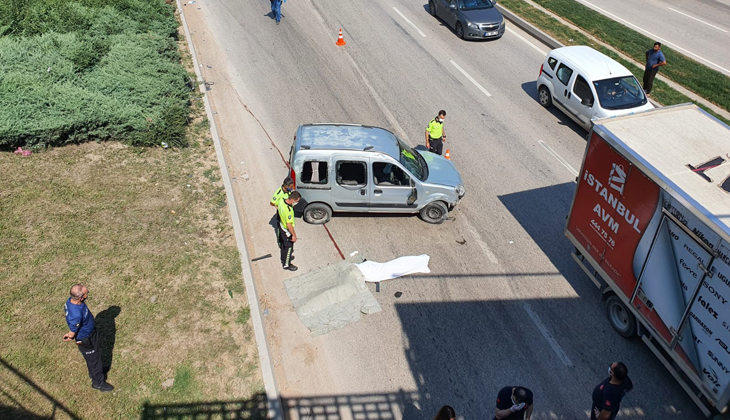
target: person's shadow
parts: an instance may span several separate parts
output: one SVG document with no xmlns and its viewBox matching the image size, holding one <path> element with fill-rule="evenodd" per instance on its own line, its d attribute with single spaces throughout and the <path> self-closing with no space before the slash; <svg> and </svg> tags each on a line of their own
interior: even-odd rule
<svg viewBox="0 0 730 420">
<path fill-rule="evenodd" d="M 102 358 L 102 363 L 104 375 L 106 377 L 111 368 L 113 359 L 113 353 L 116 337 L 116 325 L 115 318 L 121 313 L 121 308 L 117 306 L 111 306 L 103 311 L 99 312 L 95 318 L 95 327 L 100 335 L 100 350 Z"/>
</svg>

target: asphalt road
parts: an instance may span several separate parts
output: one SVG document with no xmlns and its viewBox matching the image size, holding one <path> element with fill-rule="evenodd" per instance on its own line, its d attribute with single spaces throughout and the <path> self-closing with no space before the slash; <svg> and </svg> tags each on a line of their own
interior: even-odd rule
<svg viewBox="0 0 730 420">
<path fill-rule="evenodd" d="M 730 76 L 730 23 L 730 1 L 726 0 L 576 0 L 668 46 L 705 65 Z"/>
<path fill-rule="evenodd" d="M 280 282 L 291 274 L 282 271 L 275 257 L 254 263 L 282 394 L 289 404 L 311 407 L 299 411 L 299 417 L 337 418 L 325 415 L 330 406 L 344 406 L 368 418 L 431 418 L 442 404 L 451 404 L 462 418 L 492 418 L 497 390 L 505 385 L 523 384 L 536 392 L 534 419 L 587 419 L 592 388 L 605 377 L 610 362 L 623 359 L 637 388 L 622 403 L 623 418 L 701 419 L 700 411 L 643 343 L 622 339 L 608 326 L 597 290 L 570 258 L 571 246 L 562 234 L 585 144 L 585 132 L 557 111 L 544 110 L 536 101 L 535 81 L 546 49 L 511 27 L 502 39 L 494 42 L 464 42 L 426 12 L 424 2 L 376 0 L 365 2 L 292 0 L 284 4 L 282 25 L 275 26 L 266 0 L 200 0 L 185 11 L 203 14 L 208 29 L 193 33 L 205 70 L 214 83 L 212 93 L 233 175 L 237 174 L 251 256 L 278 252 L 267 222 L 273 213 L 267 201 L 287 172 L 277 148 L 287 157 L 296 126 L 310 121 L 371 124 L 388 128 L 414 146 L 422 142 L 425 126 L 439 109 L 447 109 L 446 129 L 451 156 L 464 178 L 467 194 L 453 213 L 454 220 L 434 227 L 415 217 L 337 216 L 326 226 L 345 256 L 354 251 L 370 260 L 383 262 L 405 255 L 431 254 L 431 274 L 390 280 L 375 294 L 384 311 L 318 338 L 309 337 L 290 308 Z M 325 229 L 298 221 L 297 264 L 302 272 L 341 260 Z M 343 28 L 346 47 L 335 46 L 338 28 Z M 235 90 L 236 101 L 227 100 L 227 88 Z M 216 47 L 225 58 L 214 61 Z M 224 66 L 228 76 L 215 72 Z"/>
</svg>

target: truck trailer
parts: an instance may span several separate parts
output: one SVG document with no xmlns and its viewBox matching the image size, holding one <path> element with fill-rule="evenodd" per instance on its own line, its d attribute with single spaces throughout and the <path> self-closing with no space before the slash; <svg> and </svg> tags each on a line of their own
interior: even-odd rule
<svg viewBox="0 0 730 420">
<path fill-rule="evenodd" d="M 610 324 L 620 335 L 627 337 L 640 336 L 708 417 L 727 420 L 730 394 L 730 127 L 694 105 L 688 104 L 656 109 L 627 116 L 597 120 L 590 133 L 564 233 L 575 247 L 573 257 L 601 291 Z"/>
</svg>

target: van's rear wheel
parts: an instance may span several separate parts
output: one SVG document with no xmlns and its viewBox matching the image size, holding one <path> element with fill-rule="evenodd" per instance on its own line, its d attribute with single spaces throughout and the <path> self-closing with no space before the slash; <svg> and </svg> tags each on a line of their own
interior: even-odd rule
<svg viewBox="0 0 730 420">
<path fill-rule="evenodd" d="M 545 86 L 544 85 L 539 87 L 538 98 L 541 105 L 547 108 L 551 106 L 552 104 L 552 100 L 551 95 L 549 89 Z"/>
<path fill-rule="evenodd" d="M 305 209 L 303 213 L 303 218 L 307 223 L 314 224 L 323 224 L 328 222 L 331 218 L 332 214 L 332 210 L 328 205 L 321 203 L 310 203 Z"/>
<path fill-rule="evenodd" d="M 619 297 L 615 295 L 611 295 L 606 302 L 607 316 L 612 327 L 622 336 L 626 338 L 630 338 L 636 335 L 636 320 L 633 314 L 626 307 Z"/>
<path fill-rule="evenodd" d="M 448 214 L 448 209 L 445 204 L 439 201 L 430 203 L 421 209 L 420 214 L 421 217 L 425 222 L 433 224 L 439 224 L 443 223 L 446 218 Z"/>
</svg>

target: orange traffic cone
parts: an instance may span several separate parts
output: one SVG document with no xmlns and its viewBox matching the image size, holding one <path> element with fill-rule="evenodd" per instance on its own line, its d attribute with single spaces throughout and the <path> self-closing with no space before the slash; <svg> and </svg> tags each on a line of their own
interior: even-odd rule
<svg viewBox="0 0 730 420">
<path fill-rule="evenodd" d="M 336 45 L 341 46 L 347 45 L 343 38 L 342 30 L 340 27 L 338 39 L 336 43 Z"/>
<path fill-rule="evenodd" d="M 444 157 L 448 160 L 450 160 L 450 151 L 451 150 L 447 149 Z"/>
</svg>

